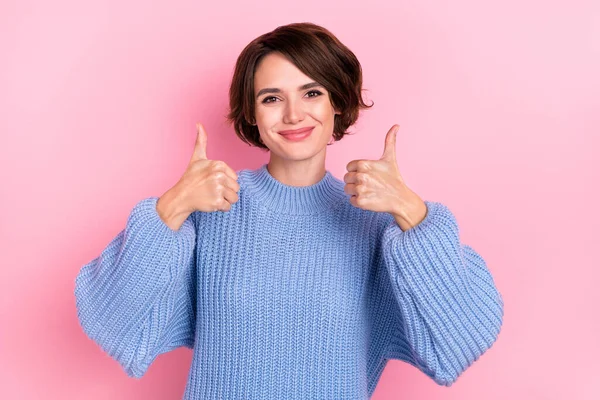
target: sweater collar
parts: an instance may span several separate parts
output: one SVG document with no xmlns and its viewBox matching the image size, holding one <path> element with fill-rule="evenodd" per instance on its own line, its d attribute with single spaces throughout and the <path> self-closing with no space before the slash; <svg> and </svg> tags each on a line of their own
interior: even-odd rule
<svg viewBox="0 0 600 400">
<path fill-rule="evenodd" d="M 284 184 L 274 178 L 267 169 L 267 163 L 254 170 L 245 170 L 245 188 L 247 193 L 252 200 L 274 212 L 297 215 L 305 215 L 316 214 L 337 207 L 343 202 L 347 202 L 349 196 L 344 191 L 344 182 L 336 178 L 327 169 L 324 177 L 317 183 L 307 186 L 292 186 Z"/>
</svg>

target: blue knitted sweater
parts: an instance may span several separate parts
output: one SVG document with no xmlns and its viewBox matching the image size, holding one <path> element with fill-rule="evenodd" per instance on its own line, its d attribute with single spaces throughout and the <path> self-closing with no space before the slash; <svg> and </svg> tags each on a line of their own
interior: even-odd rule
<svg viewBox="0 0 600 400">
<path fill-rule="evenodd" d="M 362 210 L 350 204 L 342 182 L 327 171 L 323 179 L 313 185 L 301 187 L 285 185 L 271 176 L 265 164 L 256 169 L 238 170 L 239 199 L 228 212 L 193 212 L 176 232 L 167 226 L 156 213 L 156 197 L 144 198 L 133 207 L 125 227 L 97 257 L 81 268 L 75 280 L 76 311 L 84 333 L 117 361 L 130 377 L 142 377 L 158 355 L 183 346 L 193 349 L 193 357 L 183 398 L 196 400 L 261 399 L 367 399 L 372 395 L 388 359 L 403 360 L 419 369 L 439 385 L 449 386 L 496 341 L 503 321 L 503 301 L 483 258 L 469 246 L 460 243 L 457 221 L 449 209 L 441 203 L 426 201 L 428 212 L 423 222 L 403 233 L 391 214 Z"/>
</svg>

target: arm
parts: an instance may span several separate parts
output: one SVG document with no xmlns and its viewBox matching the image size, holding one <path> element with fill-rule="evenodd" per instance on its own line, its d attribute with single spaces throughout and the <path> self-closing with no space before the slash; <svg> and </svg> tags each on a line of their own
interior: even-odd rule
<svg viewBox="0 0 600 400">
<path fill-rule="evenodd" d="M 496 341 L 502 324 L 504 309 L 503 299 L 494 284 L 493 278 L 482 257 L 470 247 L 460 243 L 458 226 L 455 217 L 444 204 L 426 201 L 427 214 L 419 224 L 405 231 L 393 219 L 384 231 L 382 243 L 384 263 L 388 273 L 397 307 L 392 307 L 396 323 L 391 334 L 390 351 L 392 358 L 403 360 L 417 367 L 439 384 L 449 386 Z"/>
<path fill-rule="evenodd" d="M 122 366 L 129 376 L 139 378 L 144 375 L 149 366 L 158 355 L 181 346 L 192 347 L 194 342 L 196 297 L 195 253 L 196 235 L 192 214 L 175 232 L 165 224 L 158 214 L 156 208 L 157 198 L 151 197 L 143 200 L 135 205 L 128 219 L 126 226 L 108 245 L 97 258 L 82 267 L 75 280 L 75 294 L 78 319 L 85 333 Z"/>
</svg>

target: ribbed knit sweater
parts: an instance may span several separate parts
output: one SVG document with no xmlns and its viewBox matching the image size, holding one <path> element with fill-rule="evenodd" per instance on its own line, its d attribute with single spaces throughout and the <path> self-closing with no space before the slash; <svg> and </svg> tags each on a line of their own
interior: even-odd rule
<svg viewBox="0 0 600 400">
<path fill-rule="evenodd" d="M 228 212 L 193 212 L 176 232 L 167 226 L 156 212 L 156 197 L 144 198 L 133 207 L 125 226 L 97 257 L 81 268 L 75 280 L 77 314 L 84 333 L 120 364 L 128 376 L 141 378 L 158 355 L 185 345 L 194 351 L 183 399 L 205 400 L 254 399 L 370 399 L 388 359 L 402 360 L 416 367 L 440 385 L 449 386 L 496 341 L 503 321 L 503 300 L 483 259 L 474 249 L 460 242 L 457 220 L 448 208 L 440 202 L 425 201 L 428 210 L 424 221 L 403 232 L 391 214 L 374 212 L 352 206 L 343 183 L 328 171 L 318 183 L 302 187 L 285 185 L 272 177 L 265 164 L 255 170 L 238 170 L 239 199 Z"/>
</svg>

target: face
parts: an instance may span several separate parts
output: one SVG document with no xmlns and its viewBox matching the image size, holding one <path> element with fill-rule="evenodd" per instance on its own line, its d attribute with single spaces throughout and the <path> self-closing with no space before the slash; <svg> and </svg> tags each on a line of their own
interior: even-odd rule
<svg viewBox="0 0 600 400">
<path fill-rule="evenodd" d="M 331 103 L 329 93 L 312 79 L 304 74 L 292 63 L 279 53 L 273 52 L 264 57 L 259 64 L 256 71 L 254 80 L 255 102 L 255 118 L 261 139 L 271 152 L 271 157 L 275 156 L 290 160 L 304 160 L 324 153 L 333 134 L 334 116 L 340 113 L 335 111 Z M 298 129 L 308 127 L 314 127 L 311 134 L 302 140 L 291 140 L 291 137 L 280 134 L 281 131 Z"/>
</svg>

